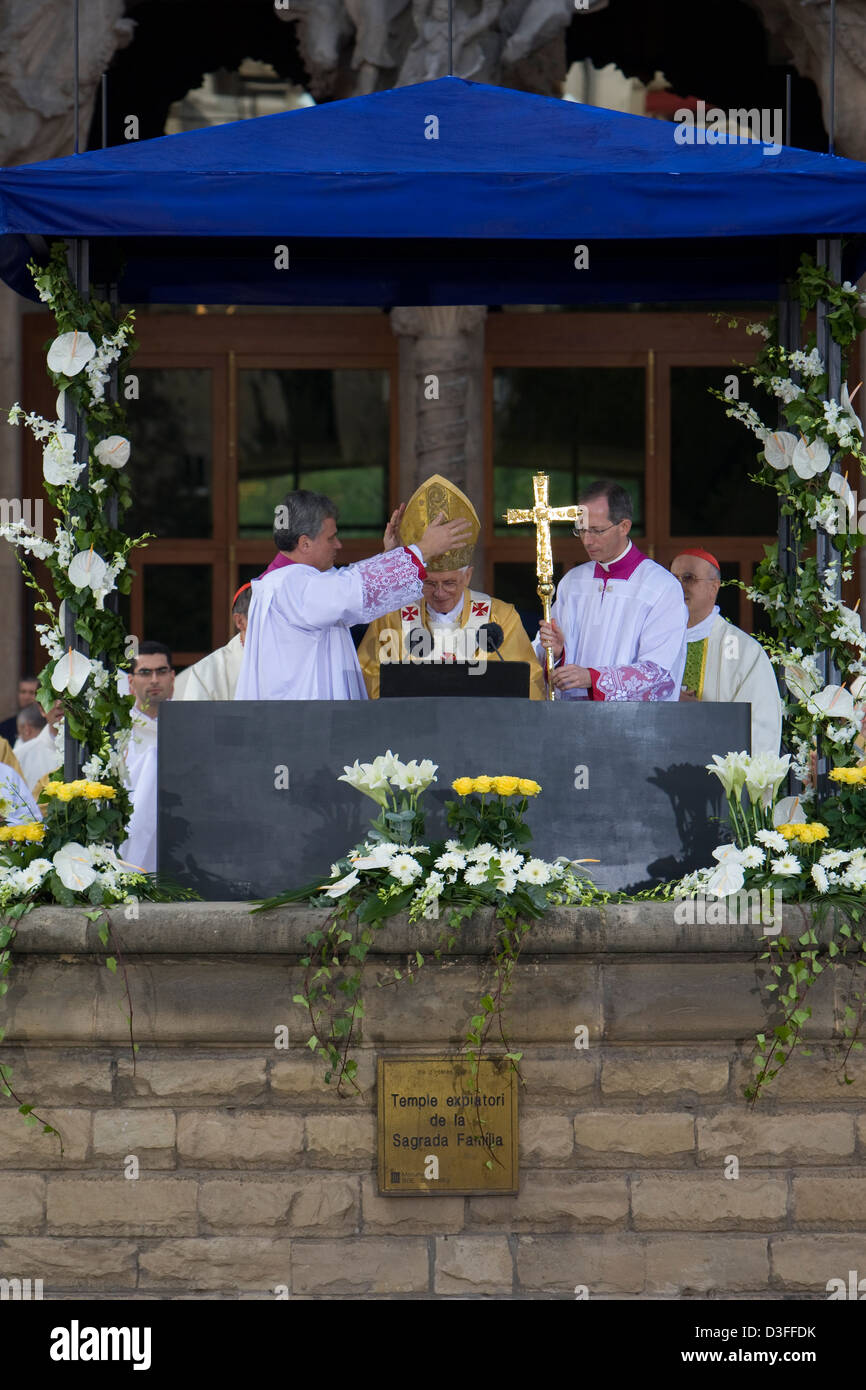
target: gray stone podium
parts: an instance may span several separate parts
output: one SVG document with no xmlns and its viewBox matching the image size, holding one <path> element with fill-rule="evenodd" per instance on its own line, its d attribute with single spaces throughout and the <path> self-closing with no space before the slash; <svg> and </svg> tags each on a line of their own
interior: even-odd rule
<svg viewBox="0 0 866 1390">
<path fill-rule="evenodd" d="M 301 885 L 322 874 L 363 835 L 379 808 L 368 798 L 337 779 L 346 764 L 368 761 L 389 749 L 404 760 L 429 758 L 438 764 L 438 781 L 425 794 L 428 840 L 447 837 L 444 803 L 455 796 L 449 785 L 458 776 L 509 774 L 535 779 L 544 789 L 527 811 L 536 855 L 599 860 L 589 869 L 602 888 L 637 890 L 708 864 L 713 848 L 724 838 L 725 804 L 719 782 L 704 771 L 713 754 L 749 747 L 749 705 L 544 702 L 504 699 L 442 698 L 354 702 L 166 702 L 159 709 L 158 865 L 161 871 L 213 901 L 264 897 Z"/>
</svg>

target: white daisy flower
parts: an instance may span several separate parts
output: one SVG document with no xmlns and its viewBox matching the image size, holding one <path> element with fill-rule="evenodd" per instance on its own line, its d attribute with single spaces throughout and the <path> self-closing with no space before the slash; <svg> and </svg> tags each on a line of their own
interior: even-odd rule
<svg viewBox="0 0 866 1390">
<path fill-rule="evenodd" d="M 751 868 L 756 868 L 764 864 L 765 852 L 757 846 L 753 845 L 748 845 L 742 852 L 742 857 L 741 861 L 744 867 Z"/>
<path fill-rule="evenodd" d="M 496 847 L 488 842 L 484 842 L 466 853 L 467 860 L 476 862 L 489 861 L 490 857 L 497 853 Z"/>
<path fill-rule="evenodd" d="M 412 856 L 404 853 L 396 855 L 390 860 L 389 873 L 406 887 L 422 874 L 422 868 Z"/>
<path fill-rule="evenodd" d="M 820 893 L 825 894 L 829 891 L 830 886 L 827 873 L 819 864 L 813 864 L 811 868 L 811 877 L 815 885 Z"/>
<path fill-rule="evenodd" d="M 506 851 L 500 853 L 498 857 L 500 866 L 504 873 L 516 873 L 522 866 L 524 862 L 524 856 L 515 851 Z"/>
<path fill-rule="evenodd" d="M 464 868 L 466 864 L 466 857 L 464 853 L 454 850 L 439 856 L 435 862 L 435 868 L 439 870 L 448 871 L 456 871 Z"/>
<path fill-rule="evenodd" d="M 767 849 L 783 852 L 787 849 L 787 842 L 781 834 L 775 831 L 765 830 L 760 830 L 756 832 L 755 839 L 760 843 L 767 847 Z"/>
<path fill-rule="evenodd" d="M 772 873 L 778 876 L 796 876 L 802 872 L 802 865 L 795 855 L 791 854 L 784 855 L 771 861 L 771 869 Z"/>
<path fill-rule="evenodd" d="M 482 884 L 487 881 L 487 866 L 476 864 L 465 870 L 464 879 L 466 883 L 473 886 Z"/>
<path fill-rule="evenodd" d="M 517 875 L 520 881 L 526 883 L 544 885 L 550 882 L 551 876 L 550 865 L 544 860 L 537 858 L 531 858 L 526 862 Z"/>
</svg>

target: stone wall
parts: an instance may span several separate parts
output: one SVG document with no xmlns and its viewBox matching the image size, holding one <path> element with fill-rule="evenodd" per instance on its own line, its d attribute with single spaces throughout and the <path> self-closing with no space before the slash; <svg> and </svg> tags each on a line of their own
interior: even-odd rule
<svg viewBox="0 0 866 1390">
<path fill-rule="evenodd" d="M 376 1192 L 375 1056 L 441 1053 L 457 1045 L 481 983 L 486 924 L 470 927 L 461 952 L 423 970 L 416 985 L 368 992 L 359 1074 L 367 1096 L 342 1101 L 323 1083 L 320 1064 L 307 1052 L 303 1013 L 293 1004 L 302 936 L 323 914 L 300 908 L 251 917 L 237 903 L 142 907 L 138 922 L 114 914 L 129 962 L 140 1051 L 133 1076 L 119 982 L 102 967 L 95 927 L 79 912 L 46 908 L 23 920 L 15 950 L 17 963 L 0 1019 L 7 1029 L 2 1058 L 14 1066 L 13 1085 L 61 1128 L 66 1149 L 25 1126 L 8 1099 L 0 1109 L 0 1277 L 42 1278 L 45 1298 L 574 1298 L 580 1284 L 591 1298 L 826 1298 L 826 1281 L 866 1269 L 866 1067 L 857 1060 L 854 1086 L 840 1085 L 835 1047 L 843 984 L 826 972 L 814 994 L 813 1055 L 790 1064 L 755 1111 L 742 1098 L 749 1039 L 764 1019 L 756 973 L 757 927 L 679 927 L 663 904 L 553 913 L 533 931 L 532 948 L 520 965 L 509 1023 L 515 1045 L 524 1050 L 519 1196 L 390 1198 Z M 383 936 L 393 959 L 434 939 L 431 929 L 394 924 Z M 275 1048 L 275 1029 L 289 1027 L 289 1050 Z M 574 1048 L 579 1025 L 589 1028 L 589 1048 Z M 140 1163 L 137 1181 L 123 1176 L 131 1155 Z M 739 1160 L 739 1178 L 723 1177 L 731 1155 Z"/>
</svg>

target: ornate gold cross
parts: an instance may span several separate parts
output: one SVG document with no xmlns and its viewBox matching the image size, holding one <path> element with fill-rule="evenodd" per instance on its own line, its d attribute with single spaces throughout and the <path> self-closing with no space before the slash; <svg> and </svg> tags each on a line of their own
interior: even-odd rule
<svg viewBox="0 0 866 1390">
<path fill-rule="evenodd" d="M 537 551 L 536 570 L 538 581 L 537 591 L 542 603 L 544 620 L 550 621 L 550 606 L 555 590 L 553 582 L 553 562 L 550 529 L 550 522 L 585 522 L 586 508 L 580 504 L 563 507 L 549 507 L 549 476 L 540 472 L 533 475 L 535 506 L 531 509 L 509 509 L 504 518 L 509 525 L 532 523 L 536 528 L 536 547 Z M 552 683 L 553 663 L 552 651 L 547 647 L 546 656 L 549 701 L 554 699 L 554 692 Z"/>
</svg>

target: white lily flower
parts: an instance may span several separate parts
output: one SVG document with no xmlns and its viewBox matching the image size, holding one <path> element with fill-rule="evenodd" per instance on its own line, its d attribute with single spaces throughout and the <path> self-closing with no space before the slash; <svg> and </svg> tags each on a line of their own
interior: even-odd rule
<svg viewBox="0 0 866 1390">
<path fill-rule="evenodd" d="M 129 440 L 122 436 L 112 435 L 98 443 L 94 449 L 94 454 L 101 464 L 112 467 L 118 470 L 124 467 L 129 460 L 131 449 Z"/>
<path fill-rule="evenodd" d="M 91 660 L 79 651 L 72 649 L 57 662 L 51 677 L 52 687 L 59 692 L 67 691 L 71 696 L 77 696 L 85 684 L 93 668 Z"/>
<path fill-rule="evenodd" d="M 726 796 L 739 797 L 744 783 L 749 755 L 743 750 L 739 752 L 730 752 L 722 758 L 718 755 L 713 755 L 713 764 L 706 765 L 706 769 L 720 778 Z"/>
<path fill-rule="evenodd" d="M 763 809 L 767 809 L 772 805 L 781 783 L 788 774 L 790 766 L 790 754 L 778 757 L 766 752 L 751 756 L 745 776 L 745 788 L 752 804 L 759 803 Z"/>
<path fill-rule="evenodd" d="M 88 333 L 74 331 L 59 335 L 52 343 L 47 354 L 47 365 L 50 370 L 70 378 L 78 374 L 94 356 L 96 348 Z"/>
</svg>

